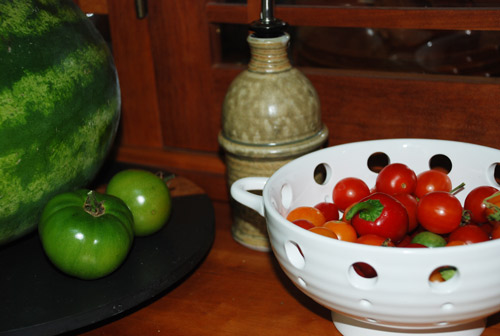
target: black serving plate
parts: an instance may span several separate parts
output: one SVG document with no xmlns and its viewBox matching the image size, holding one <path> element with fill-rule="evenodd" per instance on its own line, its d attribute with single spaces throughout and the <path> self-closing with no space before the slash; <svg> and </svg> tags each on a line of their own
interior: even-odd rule
<svg viewBox="0 0 500 336">
<path fill-rule="evenodd" d="M 211 201 L 205 193 L 187 196 L 173 197 L 172 202 L 172 213 L 167 225 L 158 232 L 150 236 L 136 238 L 130 254 L 118 270 L 106 277 L 96 280 L 86 281 L 67 276 L 56 269 L 45 256 L 38 235 L 35 233 L 11 244 L 0 248 L 0 335 L 56 335 L 104 321 L 125 312 L 167 292 L 169 288 L 181 281 L 195 269 L 207 254 L 214 240 L 214 213 Z"/>
</svg>

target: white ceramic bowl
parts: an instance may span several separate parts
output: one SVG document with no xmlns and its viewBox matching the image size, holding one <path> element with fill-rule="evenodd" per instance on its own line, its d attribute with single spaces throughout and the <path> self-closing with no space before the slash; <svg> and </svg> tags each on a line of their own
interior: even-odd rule
<svg viewBox="0 0 500 336">
<path fill-rule="evenodd" d="M 479 185 L 499 186 L 495 179 L 495 169 L 500 161 L 500 150 L 461 142 L 419 139 L 392 139 L 360 142 L 326 148 L 303 156 L 282 167 L 270 177 L 248 177 L 236 181 L 231 188 L 233 198 L 265 216 L 272 249 L 284 271 L 297 287 L 314 300 L 332 310 L 333 320 L 338 330 L 344 335 L 364 336 L 375 335 L 479 335 L 483 332 L 486 317 L 500 310 L 500 239 L 472 245 L 430 249 L 386 248 L 339 241 L 309 232 L 287 221 L 284 217 L 292 209 L 301 205 L 314 205 L 322 201 L 332 201 L 331 193 L 336 182 L 345 177 L 354 176 L 362 179 L 373 187 L 377 174 L 369 169 L 368 160 L 375 153 L 385 153 L 391 163 L 400 162 L 406 164 L 418 173 L 428 169 L 433 157 L 443 155 L 451 161 L 452 168 L 449 175 L 455 186 L 462 182 L 466 184 L 465 189 L 457 195 L 462 202 L 469 191 Z M 458 273 L 445 283 L 431 283 L 428 279 L 432 271 L 444 265 L 457 267 Z M 358 276 L 351 266 L 357 262 L 366 262 L 376 269 L 378 277 L 369 279 Z M 326 178 L 319 182 L 313 177 L 318 166 L 326 170 Z M 253 190 L 262 190 L 262 196 L 256 195 Z"/>
</svg>

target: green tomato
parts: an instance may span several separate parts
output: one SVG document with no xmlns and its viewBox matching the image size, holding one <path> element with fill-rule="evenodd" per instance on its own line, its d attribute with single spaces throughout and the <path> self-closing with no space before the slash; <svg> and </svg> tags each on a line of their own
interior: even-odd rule
<svg viewBox="0 0 500 336">
<path fill-rule="evenodd" d="M 134 234 L 137 236 L 146 236 L 154 233 L 161 229 L 166 223 L 171 214 L 171 199 L 169 190 L 164 181 L 156 175 L 148 171 L 137 169 L 128 169 L 120 172 L 114 175 L 109 182 L 106 191 L 109 194 L 118 197 L 124 201 L 132 212 L 134 220 L 133 227 Z"/>
<path fill-rule="evenodd" d="M 431 248 L 438 247 L 442 247 L 446 245 L 446 240 L 441 236 L 435 233 L 427 231 L 423 231 L 415 235 L 411 241 L 411 243 L 417 243 Z"/>
<path fill-rule="evenodd" d="M 57 195 L 48 202 L 44 208 L 38 228 L 43 248 L 48 257 L 55 266 L 65 273 L 81 279 L 89 280 L 103 277 L 113 272 L 123 263 L 132 245 L 134 237 L 132 229 L 133 218 L 131 212 L 123 201 L 113 196 L 102 194 L 92 191 L 83 189 L 73 192 L 68 192 Z"/>
</svg>

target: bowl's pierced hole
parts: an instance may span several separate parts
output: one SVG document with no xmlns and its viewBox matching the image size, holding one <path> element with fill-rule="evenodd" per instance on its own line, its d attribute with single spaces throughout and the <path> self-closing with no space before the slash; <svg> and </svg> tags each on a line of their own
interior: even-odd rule
<svg viewBox="0 0 500 336">
<path fill-rule="evenodd" d="M 458 268 L 454 266 L 446 265 L 445 266 L 441 266 L 434 269 L 429 276 L 429 285 L 434 292 L 443 293 L 449 293 L 455 288 L 459 281 L 460 275 Z"/>
<path fill-rule="evenodd" d="M 293 199 L 293 192 L 291 186 L 287 183 L 285 183 L 281 188 L 281 204 L 284 208 L 285 209 L 289 209 L 292 203 Z"/>
<path fill-rule="evenodd" d="M 390 160 L 389 156 L 385 153 L 381 152 L 376 152 L 372 154 L 371 154 L 368 159 L 367 161 L 367 165 L 370 171 L 377 173 L 378 173 L 386 166 L 390 164 Z"/>
<path fill-rule="evenodd" d="M 288 260 L 295 268 L 299 269 L 303 269 L 305 266 L 306 260 L 305 262 L 305 257 L 300 247 L 297 242 L 291 241 L 287 241 L 284 246 L 286 255 Z"/>
<path fill-rule="evenodd" d="M 493 181 L 491 182 L 496 182 L 496 184 L 500 186 L 500 163 L 497 162 L 492 165 L 492 173 Z"/>
<path fill-rule="evenodd" d="M 323 185 L 327 184 L 331 176 L 331 168 L 328 164 L 324 163 L 320 163 L 322 164 L 318 164 L 314 170 L 314 181 L 319 185 Z"/>
<path fill-rule="evenodd" d="M 432 169 L 439 170 L 447 174 L 451 173 L 452 167 L 452 163 L 451 159 L 447 156 L 443 154 L 437 154 L 433 156 L 432 156 L 429 161 L 429 168 Z"/>
<path fill-rule="evenodd" d="M 376 284 L 378 280 L 378 274 L 374 267 L 368 263 L 360 261 L 361 262 L 356 262 L 352 264 L 349 268 L 348 273 L 348 279 L 352 286 L 362 289 L 369 289 L 373 288 Z"/>
</svg>

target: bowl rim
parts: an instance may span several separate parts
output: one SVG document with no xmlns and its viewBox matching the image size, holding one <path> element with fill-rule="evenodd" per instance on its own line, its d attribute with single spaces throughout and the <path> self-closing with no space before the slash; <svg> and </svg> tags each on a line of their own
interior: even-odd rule
<svg viewBox="0 0 500 336">
<path fill-rule="evenodd" d="M 278 224 L 298 234 L 305 234 L 310 239 L 320 242 L 349 247 L 356 246 L 357 249 L 366 251 L 366 253 L 381 252 L 380 246 L 365 245 L 333 239 L 316 234 L 295 225 L 287 220 L 281 214 L 273 205 L 271 201 L 271 194 L 270 190 L 274 182 L 294 166 L 300 160 L 307 160 L 308 157 L 319 155 L 316 153 L 325 151 L 340 150 L 353 146 L 387 143 L 399 144 L 403 145 L 407 143 L 427 144 L 431 142 L 452 145 L 468 146 L 497 151 L 500 159 L 500 150 L 495 148 L 477 144 L 452 140 L 415 138 L 395 138 L 391 139 L 386 139 L 366 140 L 341 144 L 324 148 L 304 155 L 294 160 L 289 162 L 278 169 L 268 179 L 262 191 L 264 209 L 267 226 L 270 225 L 268 216 L 277 220 Z M 446 246 L 446 249 L 436 248 L 421 248 L 399 247 L 385 250 L 385 253 L 393 254 L 396 253 L 426 255 L 432 254 L 433 255 L 447 254 L 466 249 L 470 252 L 474 252 L 478 250 L 489 249 L 491 246 L 496 247 L 500 245 L 500 238 L 479 243 L 457 246 Z"/>
</svg>

